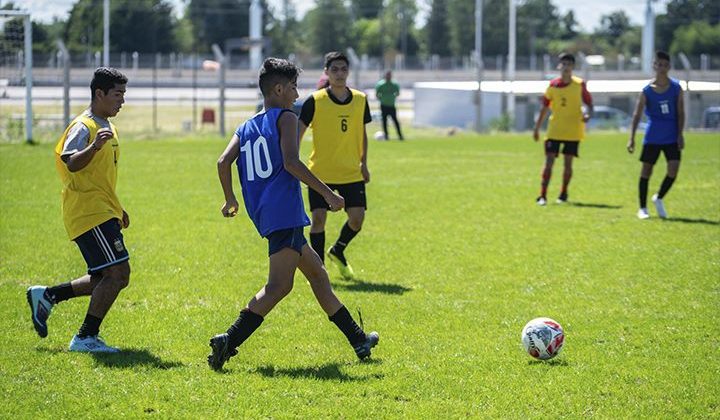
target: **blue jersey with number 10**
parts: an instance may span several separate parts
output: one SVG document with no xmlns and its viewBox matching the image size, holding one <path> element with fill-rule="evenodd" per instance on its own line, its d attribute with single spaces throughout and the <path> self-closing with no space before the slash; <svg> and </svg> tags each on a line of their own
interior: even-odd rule
<svg viewBox="0 0 720 420">
<path fill-rule="evenodd" d="M 643 90 L 646 101 L 645 113 L 648 117 L 648 121 L 645 132 L 643 143 L 659 145 L 677 143 L 678 137 L 678 133 L 677 104 L 681 89 L 679 82 L 670 78 L 670 86 L 662 93 L 656 93 L 649 84 Z"/>
<path fill-rule="evenodd" d="M 302 198 L 300 181 L 284 169 L 279 132 L 277 122 L 282 113 L 290 110 L 278 108 L 271 108 L 255 115 L 243 124 L 239 126 L 235 133 L 239 139 L 239 154 L 236 161 L 245 205 L 248 214 L 261 236 L 264 237 L 277 230 L 308 226 L 310 222 L 305 212 Z"/>
</svg>

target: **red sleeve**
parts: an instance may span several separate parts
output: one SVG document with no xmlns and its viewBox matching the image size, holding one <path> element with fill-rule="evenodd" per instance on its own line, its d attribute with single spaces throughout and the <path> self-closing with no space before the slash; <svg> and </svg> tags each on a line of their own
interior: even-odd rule
<svg viewBox="0 0 720 420">
<path fill-rule="evenodd" d="M 586 84 L 583 80 L 582 85 L 582 99 L 584 103 L 588 105 L 592 105 L 592 97 L 588 90 L 587 89 Z"/>
</svg>

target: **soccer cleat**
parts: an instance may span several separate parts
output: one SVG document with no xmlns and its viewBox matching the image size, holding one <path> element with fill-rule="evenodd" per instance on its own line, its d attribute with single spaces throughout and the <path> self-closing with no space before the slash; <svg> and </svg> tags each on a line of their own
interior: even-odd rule
<svg viewBox="0 0 720 420">
<path fill-rule="evenodd" d="M 540 206 L 545 206 L 547 203 L 547 201 L 545 197 L 541 196 L 536 199 L 536 204 Z"/>
<path fill-rule="evenodd" d="M 667 218 L 667 213 L 664 206 L 663 199 L 659 198 L 657 194 L 656 194 L 652 196 L 652 201 L 654 204 L 659 217 L 664 219 Z"/>
<path fill-rule="evenodd" d="M 358 358 L 362 360 L 370 356 L 371 354 L 371 349 L 377 345 L 379 341 L 379 334 L 376 332 L 372 332 L 366 335 L 366 340 L 362 343 L 354 347 L 355 352 Z"/>
<path fill-rule="evenodd" d="M 69 346 L 69 351 L 74 352 L 101 353 L 119 353 L 120 349 L 108 346 L 99 336 L 90 336 L 82 337 L 75 335 L 72 339 Z"/>
<path fill-rule="evenodd" d="M 647 208 L 640 208 L 637 213 L 637 217 L 642 220 L 650 218 Z"/>
<path fill-rule="evenodd" d="M 222 333 L 211 338 L 209 344 L 212 350 L 211 354 L 207 358 L 209 366 L 214 370 L 217 371 L 221 370 L 225 362 L 238 353 L 236 349 L 229 348 L 229 338 L 227 333 Z"/>
<path fill-rule="evenodd" d="M 556 201 L 556 203 L 560 204 L 567 203 L 568 201 L 568 196 L 567 192 L 564 192 L 560 194 Z"/>
<path fill-rule="evenodd" d="M 27 300 L 31 310 L 31 316 L 34 327 L 36 331 L 41 338 L 45 338 L 48 334 L 47 327 L 47 320 L 54 305 L 47 295 L 48 288 L 44 286 L 33 286 L 28 288 L 26 294 Z"/>
<path fill-rule="evenodd" d="M 342 277 L 346 280 L 354 280 L 355 276 L 354 271 L 344 258 L 343 256 L 336 254 L 333 247 L 328 249 L 326 254 L 329 258 L 339 270 Z"/>
</svg>

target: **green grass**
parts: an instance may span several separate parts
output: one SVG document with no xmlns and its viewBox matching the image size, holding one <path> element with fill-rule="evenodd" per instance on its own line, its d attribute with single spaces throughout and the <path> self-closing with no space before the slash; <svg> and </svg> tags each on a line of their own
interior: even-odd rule
<svg viewBox="0 0 720 420">
<path fill-rule="evenodd" d="M 74 299 L 56 307 L 49 322 L 50 336 L 43 340 L 32 329 L 24 293 L 28 285 L 64 282 L 83 274 L 84 263 L 74 244 L 66 240 L 59 208 L 59 182 L 53 168 L 52 145 L 0 145 L 0 391 L 4 397 L 2 417 L 144 416 L 200 418 L 235 417 L 367 418 L 372 417 L 450 418 L 463 417 L 716 417 L 720 415 L 720 147 L 718 136 L 689 133 L 680 176 L 665 202 L 672 219 L 635 219 L 638 160 L 624 151 L 625 135 L 594 134 L 582 145 L 570 191 L 571 205 L 535 206 L 543 149 L 526 135 L 441 136 L 436 132 L 410 130 L 410 142 L 371 142 L 369 208 L 363 230 L 347 251 L 362 281 L 344 282 L 331 270 L 335 291 L 351 310 L 361 306 L 366 326 L 380 332 L 382 338 L 369 363 L 359 363 L 339 331 L 325 318 L 300 273 L 294 289 L 219 374 L 210 370 L 205 361 L 209 336 L 225 330 L 267 276 L 266 246 L 243 213 L 232 221 L 220 217 L 222 198 L 214 164 L 226 141 L 215 137 L 124 141 L 120 165 L 119 194 L 133 221 L 124 236 L 131 253 L 132 279 L 102 325 L 108 343 L 126 349 L 122 355 L 102 357 L 68 353 L 66 349 L 86 310 L 87 298 Z M 566 328 L 564 353 L 549 363 L 531 361 L 520 347 L 520 330 L 529 319 L 539 316 L 553 317 Z M 329 241 L 335 238 L 345 218 L 333 213 L 328 222 Z M 659 165 L 651 182 L 651 193 L 657 189 L 665 170 Z M 549 197 L 557 195 L 561 168 L 556 168 Z"/>
</svg>

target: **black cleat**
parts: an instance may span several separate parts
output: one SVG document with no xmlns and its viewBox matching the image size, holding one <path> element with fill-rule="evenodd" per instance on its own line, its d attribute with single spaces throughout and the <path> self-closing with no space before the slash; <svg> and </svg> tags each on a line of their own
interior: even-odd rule
<svg viewBox="0 0 720 420">
<path fill-rule="evenodd" d="M 568 201 L 568 196 L 567 192 L 564 192 L 560 194 L 556 201 L 559 204 L 567 203 Z"/>
<path fill-rule="evenodd" d="M 211 338 L 209 344 L 212 350 L 211 354 L 207 358 L 209 366 L 216 371 L 222 370 L 223 366 L 229 359 L 237 354 L 237 350 L 229 348 L 229 338 L 226 332 L 215 336 Z"/>
<path fill-rule="evenodd" d="M 371 349 L 377 345 L 379 341 L 379 334 L 374 331 L 366 335 L 366 340 L 362 343 L 354 347 L 355 352 L 358 358 L 362 360 L 370 356 L 371 354 Z"/>
</svg>

